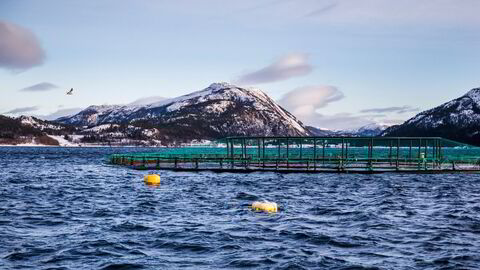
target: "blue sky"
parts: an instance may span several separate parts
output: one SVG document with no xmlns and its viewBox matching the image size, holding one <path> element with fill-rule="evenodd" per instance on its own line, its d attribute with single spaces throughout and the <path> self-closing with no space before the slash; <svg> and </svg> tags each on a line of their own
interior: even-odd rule
<svg viewBox="0 0 480 270">
<path fill-rule="evenodd" d="M 1 0 L 0 5 L 0 87 L 3 97 L 0 101 L 0 113 L 48 115 L 57 111 L 97 104 L 125 104 L 140 98 L 154 96 L 173 97 L 204 88 L 213 82 L 223 81 L 260 88 L 308 124 L 331 129 L 352 128 L 372 122 L 397 123 L 427 109 L 462 95 L 472 88 L 480 86 L 480 15 L 480 1 L 474 0 L 304 0 L 226 1 L 222 0 L 134 1 L 119 0 L 77 1 L 47 0 Z M 75 96 L 65 96 L 65 90 L 75 87 Z"/>
</svg>

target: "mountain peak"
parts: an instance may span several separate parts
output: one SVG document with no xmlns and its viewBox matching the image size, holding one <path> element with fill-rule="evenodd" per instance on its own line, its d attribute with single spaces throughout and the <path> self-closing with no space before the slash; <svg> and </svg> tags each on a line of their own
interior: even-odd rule
<svg viewBox="0 0 480 270">
<path fill-rule="evenodd" d="M 258 94 L 259 93 L 263 95 L 265 95 L 265 93 L 261 90 L 257 88 L 253 87 L 244 87 L 238 86 L 228 82 L 214 82 L 209 86 L 205 89 L 200 91 L 208 90 L 215 91 L 219 90 L 232 89 L 241 89 L 246 91 L 247 92 Z"/>
<path fill-rule="evenodd" d="M 470 97 L 472 100 L 478 104 L 480 104 L 480 87 L 478 88 L 474 88 L 472 89 L 464 95 Z"/>
<path fill-rule="evenodd" d="M 238 87 L 230 83 L 226 82 L 215 82 L 211 84 L 207 88 L 214 90 L 218 90 L 227 88 L 231 88 L 236 87 L 234 88 Z"/>
</svg>

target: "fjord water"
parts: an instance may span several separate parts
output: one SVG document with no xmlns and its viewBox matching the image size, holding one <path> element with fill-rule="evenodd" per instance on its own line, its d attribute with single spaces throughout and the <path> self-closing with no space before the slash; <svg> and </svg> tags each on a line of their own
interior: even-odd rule
<svg viewBox="0 0 480 270">
<path fill-rule="evenodd" d="M 107 154 L 131 151 L 155 151 L 155 149 L 121 148 L 31 148 L 8 147 L 0 149 L 0 269 L 164 269 L 186 268 L 194 269 L 247 267 L 266 269 L 307 269 L 311 268 L 332 269 L 476 269 L 480 264 L 480 176 L 469 174 L 408 175 L 402 174 L 359 175 L 355 174 L 296 174 L 252 173 L 248 174 L 171 172 L 160 171 L 162 178 L 160 187 L 145 186 L 142 178 L 146 172 L 105 164 Z M 279 203 L 279 212 L 274 214 L 252 212 L 248 207 L 251 202 L 265 199 Z"/>
</svg>

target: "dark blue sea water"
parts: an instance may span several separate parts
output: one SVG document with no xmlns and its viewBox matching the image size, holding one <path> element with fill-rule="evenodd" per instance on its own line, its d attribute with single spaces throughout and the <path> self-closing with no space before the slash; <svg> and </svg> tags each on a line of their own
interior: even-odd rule
<svg viewBox="0 0 480 270">
<path fill-rule="evenodd" d="M 479 269 L 480 262 L 480 175 L 421 175 L 384 174 L 376 175 L 336 174 L 287 174 L 265 173 L 238 174 L 194 173 L 160 171 L 163 183 L 158 187 L 144 186 L 143 179 L 144 172 L 105 164 L 106 154 L 146 149 L 72 148 L 0 148 L 0 269 L 215 269 L 219 268 L 308 269 Z M 264 199 L 279 203 L 280 210 L 277 214 L 255 213 L 247 208 L 252 201 Z"/>
</svg>

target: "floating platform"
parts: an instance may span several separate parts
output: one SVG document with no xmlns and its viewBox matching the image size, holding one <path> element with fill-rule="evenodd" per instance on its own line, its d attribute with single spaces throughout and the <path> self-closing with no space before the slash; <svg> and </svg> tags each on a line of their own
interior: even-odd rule
<svg viewBox="0 0 480 270">
<path fill-rule="evenodd" d="M 438 137 L 229 137 L 218 141 L 208 147 L 185 147 L 162 149 L 154 153 L 135 153 L 115 154 L 110 156 L 109 160 L 111 164 L 121 165 L 140 170 L 210 171 L 219 172 L 243 172 L 268 171 L 290 173 L 382 173 L 391 172 L 414 173 L 450 173 L 454 172 L 473 173 L 480 173 L 480 148 L 468 145 Z"/>
</svg>

